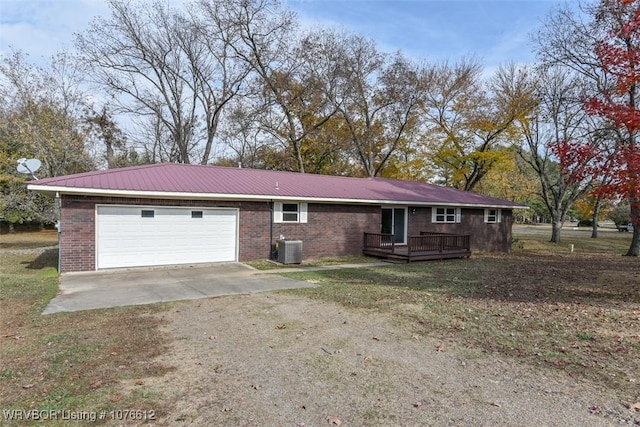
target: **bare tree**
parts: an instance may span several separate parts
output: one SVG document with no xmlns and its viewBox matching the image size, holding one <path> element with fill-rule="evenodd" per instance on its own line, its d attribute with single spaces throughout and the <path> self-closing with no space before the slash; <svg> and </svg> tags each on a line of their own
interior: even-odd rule
<svg viewBox="0 0 640 427">
<path fill-rule="evenodd" d="M 229 103 L 239 95 L 243 95 L 251 69 L 245 62 L 239 60 L 234 54 L 234 45 L 240 42 L 240 33 L 234 20 L 233 5 L 237 1 L 202 0 L 189 9 L 190 22 L 183 20 L 179 33 L 180 44 L 193 68 L 195 79 L 187 82 L 198 98 L 203 113 L 205 125 L 205 142 L 201 156 L 201 163 L 205 164 L 215 156 L 214 143 L 220 123 Z"/>
<path fill-rule="evenodd" d="M 525 142 L 519 150 L 519 156 L 535 171 L 540 183 L 540 197 L 546 206 L 552 221 L 552 229 L 551 242 L 560 243 L 562 227 L 569 210 L 576 201 L 592 188 L 595 177 L 589 176 L 576 178 L 569 176 L 570 171 L 562 171 L 556 154 L 558 147 L 566 142 L 588 139 L 597 143 L 600 136 L 596 124 L 583 108 L 584 80 L 570 70 L 554 67 L 541 70 L 535 80 L 537 85 L 538 107 L 532 115 L 518 121 Z"/>
<path fill-rule="evenodd" d="M 256 105 L 243 98 L 237 98 L 232 104 L 227 114 L 227 118 L 221 123 L 220 134 L 221 141 L 227 149 L 215 163 L 222 165 L 261 169 L 268 169 L 274 165 L 268 163 L 269 153 L 272 149 L 270 141 L 265 139 L 259 123 L 255 118 L 260 115 L 261 111 L 255 111 Z"/>
<path fill-rule="evenodd" d="M 310 145 L 321 129 L 336 114 L 336 108 L 329 103 L 320 88 L 325 75 L 318 75 L 312 50 L 314 46 L 297 32 L 297 23 L 295 15 L 283 7 L 281 2 L 269 0 L 232 3 L 230 7 L 234 16 L 233 21 L 239 35 L 238 42 L 233 44 L 237 57 L 243 60 L 252 69 L 253 83 L 252 99 L 258 106 L 254 110 L 260 113 L 256 117 L 260 124 L 262 131 L 273 141 L 279 145 L 284 156 L 279 156 L 276 167 L 305 172 L 307 152 L 314 149 Z"/>
<path fill-rule="evenodd" d="M 247 73 L 246 67 L 240 66 L 230 54 L 230 43 L 234 42 L 234 28 L 228 21 L 229 16 L 219 11 L 221 2 L 203 3 L 189 7 L 189 12 L 170 8 L 164 2 L 135 3 L 124 0 L 110 0 L 111 18 L 97 18 L 88 31 L 77 36 L 77 46 L 84 60 L 89 64 L 92 75 L 96 82 L 107 90 L 118 104 L 117 112 L 134 116 L 144 131 L 145 148 L 151 161 L 198 162 L 205 164 L 211 159 L 217 128 L 225 106 L 240 90 Z"/>
</svg>

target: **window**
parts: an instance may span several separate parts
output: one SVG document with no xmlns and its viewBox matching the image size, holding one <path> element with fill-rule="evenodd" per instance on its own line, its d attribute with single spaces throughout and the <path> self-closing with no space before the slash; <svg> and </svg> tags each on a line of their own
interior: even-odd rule
<svg viewBox="0 0 640 427">
<path fill-rule="evenodd" d="M 194 218 L 203 218 L 203 211 L 191 211 L 191 217 Z"/>
<path fill-rule="evenodd" d="M 307 203 L 274 202 L 274 223 L 307 223 Z"/>
<path fill-rule="evenodd" d="M 154 218 L 154 210 L 142 210 L 141 213 L 141 217 L 144 218 Z"/>
<path fill-rule="evenodd" d="M 485 209 L 485 223 L 500 223 L 501 221 L 501 210 L 499 209 Z"/>
<path fill-rule="evenodd" d="M 283 222 L 298 222 L 299 214 L 298 210 L 300 205 L 291 203 L 282 203 L 282 218 Z"/>
<path fill-rule="evenodd" d="M 461 222 L 461 213 L 460 208 L 439 208 L 437 207 L 432 209 L 432 223 L 457 223 Z"/>
</svg>

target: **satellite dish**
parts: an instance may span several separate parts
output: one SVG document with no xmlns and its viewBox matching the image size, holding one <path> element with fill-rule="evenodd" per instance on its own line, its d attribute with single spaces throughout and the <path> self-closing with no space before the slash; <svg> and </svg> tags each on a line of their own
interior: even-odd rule
<svg viewBox="0 0 640 427">
<path fill-rule="evenodd" d="M 38 179 L 34 174 L 41 166 L 41 161 L 37 159 L 30 159 L 22 158 L 17 161 L 18 164 L 17 169 L 18 173 L 29 174 L 36 180 Z"/>
</svg>

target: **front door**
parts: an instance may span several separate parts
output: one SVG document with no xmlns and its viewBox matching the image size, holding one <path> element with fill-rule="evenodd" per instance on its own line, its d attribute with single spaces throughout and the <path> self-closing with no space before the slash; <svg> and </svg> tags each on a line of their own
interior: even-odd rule
<svg viewBox="0 0 640 427">
<path fill-rule="evenodd" d="M 394 240 L 396 244 L 406 244 L 406 208 L 382 208 L 382 218 L 381 233 L 394 235 Z"/>
</svg>

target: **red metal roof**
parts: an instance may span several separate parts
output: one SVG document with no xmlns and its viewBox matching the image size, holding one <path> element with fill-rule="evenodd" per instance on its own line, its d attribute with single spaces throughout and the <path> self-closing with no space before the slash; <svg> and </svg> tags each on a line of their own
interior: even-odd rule
<svg viewBox="0 0 640 427">
<path fill-rule="evenodd" d="M 525 207 L 516 203 L 427 183 L 380 178 L 353 178 L 264 170 L 168 163 L 164 163 L 90 172 L 31 181 L 27 187 L 32 190 L 47 193 L 117 195 L 135 197 L 161 197 L 163 192 L 168 197 L 200 198 L 259 199 L 267 200 L 290 199 L 329 201 L 435 204 L 507 207 Z"/>
</svg>

